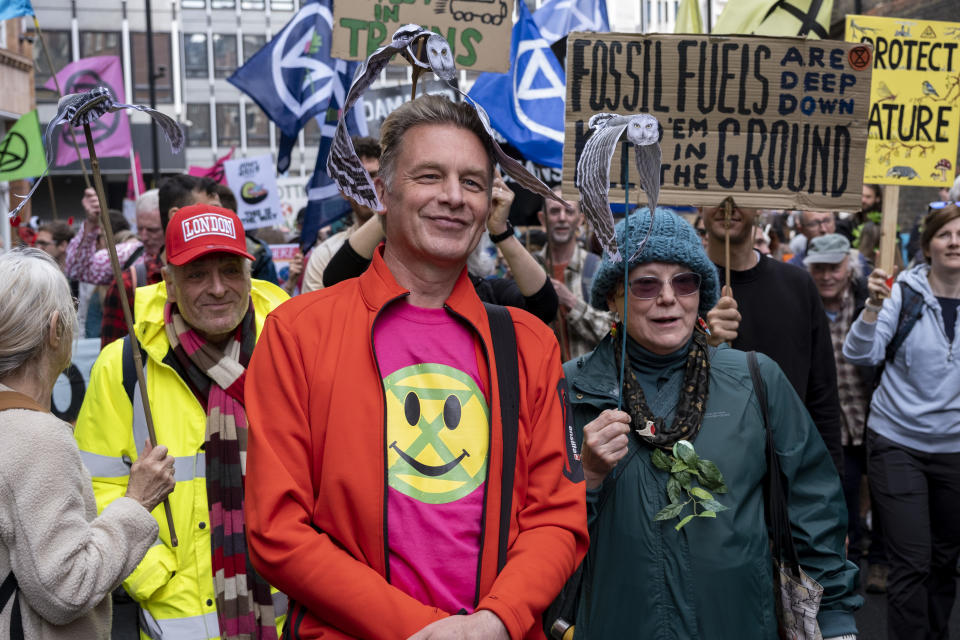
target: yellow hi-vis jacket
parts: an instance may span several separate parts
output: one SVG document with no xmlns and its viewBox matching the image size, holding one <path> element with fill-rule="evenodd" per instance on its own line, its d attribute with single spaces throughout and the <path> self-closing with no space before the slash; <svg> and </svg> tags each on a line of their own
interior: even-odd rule
<svg viewBox="0 0 960 640">
<path fill-rule="evenodd" d="M 212 571 L 209 514 L 206 490 L 204 452 L 206 413 L 184 380 L 168 364 L 174 358 L 163 326 L 163 310 L 167 299 L 164 282 L 135 289 L 135 332 L 146 354 L 145 363 L 146 385 L 158 442 L 166 446 L 175 458 L 176 487 L 169 499 L 179 545 L 172 548 L 162 503 L 152 512 L 160 527 L 159 537 L 138 566 L 122 584 L 139 605 L 141 638 L 159 640 L 206 640 L 220 637 Z M 130 467 L 148 436 L 128 340 L 118 340 L 105 347 L 94 364 L 75 432 L 82 459 L 90 473 L 99 512 L 126 492 Z M 258 338 L 267 314 L 289 297 L 279 287 L 264 281 L 252 280 L 252 294 Z M 274 603 L 278 620 L 278 634 L 286 612 L 286 597 L 274 590 Z M 124 344 L 128 351 L 126 376 L 124 372 Z"/>
</svg>

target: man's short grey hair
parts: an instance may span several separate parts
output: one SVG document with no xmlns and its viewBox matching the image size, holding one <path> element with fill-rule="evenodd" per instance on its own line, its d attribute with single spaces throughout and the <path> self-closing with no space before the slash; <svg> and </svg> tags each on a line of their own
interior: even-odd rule
<svg viewBox="0 0 960 640">
<path fill-rule="evenodd" d="M 389 189 L 395 173 L 396 165 L 404 135 L 409 129 L 421 125 L 451 125 L 473 133 L 480 141 L 487 153 L 489 169 L 488 182 L 488 195 L 492 188 L 492 180 L 495 157 L 492 143 L 480 118 L 475 109 L 467 103 L 455 103 L 443 96 L 427 94 L 402 105 L 387 116 L 380 128 L 380 142 L 382 150 L 380 158 L 380 175 Z"/>
<path fill-rule="evenodd" d="M 67 279 L 55 261 L 43 251 L 33 248 L 17 248 L 0 255 L 0 298 L 3 302 L 0 312 L 0 379 L 4 379 L 42 356 L 49 344 L 50 320 L 55 312 L 59 312 L 56 334 L 71 342 L 78 331 L 77 316 Z"/>
<path fill-rule="evenodd" d="M 152 189 L 142 193 L 140 197 L 136 202 L 136 214 L 155 212 L 159 211 L 159 189 Z"/>
</svg>

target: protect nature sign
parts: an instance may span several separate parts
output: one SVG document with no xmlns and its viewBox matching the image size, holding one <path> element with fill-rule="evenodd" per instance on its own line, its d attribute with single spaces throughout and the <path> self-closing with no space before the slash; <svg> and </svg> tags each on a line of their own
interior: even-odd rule
<svg viewBox="0 0 960 640">
<path fill-rule="evenodd" d="M 809 210 L 857 210 L 860 203 L 872 57 L 871 45 L 786 38 L 575 33 L 568 37 L 563 196 L 575 199 L 574 172 L 589 132 L 588 121 L 594 113 L 607 112 L 627 115 L 646 111 L 656 117 L 662 126 L 661 203 L 679 205 L 715 205 L 729 195 L 741 206 Z M 611 166 L 611 202 L 624 201 L 619 147 Z M 647 204 L 638 190 L 635 166 L 629 167 L 631 203 Z"/>
<path fill-rule="evenodd" d="M 852 15 L 846 19 L 846 41 L 870 43 L 874 47 L 873 74 L 864 182 L 916 186 L 951 186 L 954 176 L 960 130 L 960 23 L 914 20 Z"/>
<path fill-rule="evenodd" d="M 392 35 L 398 27 L 411 23 L 421 25 L 445 37 L 450 44 L 457 67 L 482 71 L 506 72 L 509 68 L 510 41 L 514 0 L 352 0 L 348 2 L 334 2 L 333 57 L 350 60 L 364 59 L 379 47 L 390 42 Z"/>
</svg>

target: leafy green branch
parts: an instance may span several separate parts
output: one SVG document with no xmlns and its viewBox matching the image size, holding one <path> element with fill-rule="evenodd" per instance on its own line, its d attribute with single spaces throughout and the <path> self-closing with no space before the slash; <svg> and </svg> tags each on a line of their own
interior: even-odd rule
<svg viewBox="0 0 960 640">
<path fill-rule="evenodd" d="M 673 455 L 669 455 L 660 449 L 655 449 L 651 455 L 652 463 L 656 468 L 670 473 L 666 488 L 670 503 L 654 516 L 655 521 L 669 520 L 680 516 L 688 505 L 692 505 L 692 513 L 685 516 L 674 527 L 678 531 L 696 517 L 715 518 L 717 513 L 729 509 L 716 500 L 711 491 L 720 495 L 728 492 L 722 474 L 714 463 L 697 455 L 693 445 L 684 439 L 674 443 L 672 450 Z M 695 479 L 700 486 L 694 485 Z"/>
</svg>

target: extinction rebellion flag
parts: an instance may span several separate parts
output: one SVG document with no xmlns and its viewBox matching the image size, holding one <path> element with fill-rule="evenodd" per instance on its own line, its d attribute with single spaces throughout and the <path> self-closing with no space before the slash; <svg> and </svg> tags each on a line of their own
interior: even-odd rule
<svg viewBox="0 0 960 640">
<path fill-rule="evenodd" d="M 10 181 L 39 176 L 43 174 L 47 164 L 43 148 L 37 110 L 32 110 L 19 118 L 0 143 L 0 181 Z"/>
</svg>

